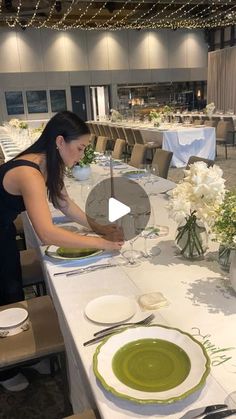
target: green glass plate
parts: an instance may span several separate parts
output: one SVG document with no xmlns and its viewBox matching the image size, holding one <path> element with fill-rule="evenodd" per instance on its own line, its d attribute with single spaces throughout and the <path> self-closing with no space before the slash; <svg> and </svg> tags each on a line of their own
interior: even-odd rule
<svg viewBox="0 0 236 419">
<path fill-rule="evenodd" d="M 189 373 L 191 366 L 189 358 L 185 352 L 180 347 L 173 343 L 159 339 L 141 339 L 128 344 L 119 349 L 113 358 L 112 365 L 114 373 L 120 381 L 129 387 L 142 391 L 151 392 L 157 392 L 169 390 L 180 384 L 185 380 Z"/>
<path fill-rule="evenodd" d="M 45 249 L 45 254 L 50 257 L 57 259 L 68 260 L 72 260 L 83 259 L 99 255 L 104 252 L 103 251 L 103 250 L 92 248 L 94 249 L 88 248 L 67 248 L 54 246 L 52 245 L 53 246 L 48 246 L 46 250 Z"/>
</svg>

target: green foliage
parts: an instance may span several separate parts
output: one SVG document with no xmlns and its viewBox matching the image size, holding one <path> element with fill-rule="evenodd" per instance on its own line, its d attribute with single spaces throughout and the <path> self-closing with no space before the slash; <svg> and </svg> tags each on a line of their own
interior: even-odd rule
<svg viewBox="0 0 236 419">
<path fill-rule="evenodd" d="M 214 240 L 226 246 L 232 248 L 236 248 L 236 191 L 227 191 L 225 195 L 224 200 L 217 211 L 216 221 L 213 227 Z"/>
<path fill-rule="evenodd" d="M 78 164 L 81 167 L 87 166 L 88 165 L 92 163 L 92 162 L 96 162 L 95 151 L 92 145 L 90 144 L 85 148 L 84 152 L 84 156 L 83 157 Z"/>
<path fill-rule="evenodd" d="M 20 123 L 19 121 L 19 128 L 23 129 L 27 129 L 28 128 L 28 124 L 25 122 L 21 121 Z"/>
</svg>

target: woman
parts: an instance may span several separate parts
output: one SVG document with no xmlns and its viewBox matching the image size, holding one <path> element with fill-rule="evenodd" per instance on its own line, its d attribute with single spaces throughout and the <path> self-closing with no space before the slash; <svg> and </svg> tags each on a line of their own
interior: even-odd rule
<svg viewBox="0 0 236 419">
<path fill-rule="evenodd" d="M 38 140 L 32 145 L 12 160 L 0 166 L 0 305 L 10 304 L 24 299 L 22 285 L 20 260 L 15 238 L 15 228 L 13 222 L 17 215 L 26 209 L 33 226 L 39 238 L 44 244 L 76 248 L 81 247 L 111 250 L 115 249 L 119 250 L 123 243 L 120 239 L 110 241 L 111 237 L 93 237 L 83 236 L 62 229 L 53 224 L 48 204 L 47 195 L 51 202 L 72 220 L 88 227 L 85 213 L 70 199 L 65 188 L 63 180 L 65 167 L 73 167 L 83 157 L 84 149 L 88 145 L 90 136 L 87 125 L 76 115 L 68 111 L 57 114 L 49 121 Z M 0 374 L 0 381 L 3 386 L 5 381 L 12 377 L 12 371 Z"/>
</svg>

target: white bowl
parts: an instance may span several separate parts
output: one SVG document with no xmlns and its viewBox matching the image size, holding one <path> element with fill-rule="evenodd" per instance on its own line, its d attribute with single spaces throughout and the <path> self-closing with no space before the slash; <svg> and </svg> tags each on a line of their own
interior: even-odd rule
<svg viewBox="0 0 236 419">
<path fill-rule="evenodd" d="M 23 331 L 28 330 L 29 326 L 29 319 L 27 310 L 23 308 L 9 308 L 11 309 L 6 309 L 0 312 L 0 337 L 6 337 L 15 335 L 22 332 Z"/>
</svg>

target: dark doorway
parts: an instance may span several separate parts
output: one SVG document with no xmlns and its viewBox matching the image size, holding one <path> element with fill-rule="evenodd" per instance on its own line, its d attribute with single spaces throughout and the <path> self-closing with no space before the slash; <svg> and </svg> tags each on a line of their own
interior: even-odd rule
<svg viewBox="0 0 236 419">
<path fill-rule="evenodd" d="M 85 95 L 85 87 L 83 86 L 71 86 L 71 91 L 72 107 L 72 111 L 78 115 L 83 121 L 86 121 L 87 119 L 86 98 Z"/>
</svg>

